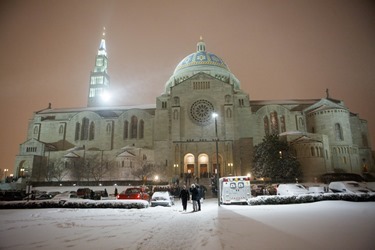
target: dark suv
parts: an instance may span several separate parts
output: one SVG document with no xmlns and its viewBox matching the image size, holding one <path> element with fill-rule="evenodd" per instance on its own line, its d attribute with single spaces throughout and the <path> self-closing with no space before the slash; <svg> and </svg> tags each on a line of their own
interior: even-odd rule
<svg viewBox="0 0 375 250">
<path fill-rule="evenodd" d="M 87 199 L 91 198 L 91 194 L 92 190 L 89 188 L 79 188 L 77 191 L 77 197 L 85 199 Z"/>
</svg>

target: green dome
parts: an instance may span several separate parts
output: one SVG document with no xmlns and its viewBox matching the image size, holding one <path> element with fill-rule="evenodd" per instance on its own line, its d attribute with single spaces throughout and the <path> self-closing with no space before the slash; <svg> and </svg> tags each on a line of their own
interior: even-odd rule
<svg viewBox="0 0 375 250">
<path fill-rule="evenodd" d="M 206 66 L 207 65 L 217 66 L 227 70 L 229 70 L 226 64 L 225 63 L 221 58 L 214 54 L 209 52 L 203 51 L 198 51 L 196 52 L 191 54 L 187 56 L 179 63 L 175 69 L 174 74 L 178 73 L 179 70 L 185 69 L 189 67 L 199 66 L 202 65 Z"/>
</svg>

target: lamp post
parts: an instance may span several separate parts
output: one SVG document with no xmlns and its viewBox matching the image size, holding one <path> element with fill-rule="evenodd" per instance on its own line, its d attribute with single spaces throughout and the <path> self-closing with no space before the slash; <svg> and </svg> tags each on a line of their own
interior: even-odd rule
<svg viewBox="0 0 375 250">
<path fill-rule="evenodd" d="M 187 176 L 188 182 L 188 186 L 190 186 L 191 170 L 192 169 L 188 169 L 188 178 Z"/>
<path fill-rule="evenodd" d="M 177 174 L 177 172 L 178 164 L 174 164 L 174 168 L 175 172 L 174 170 L 176 176 Z"/>
<path fill-rule="evenodd" d="M 179 183 L 179 175 L 178 177 L 177 172 L 178 164 L 174 164 L 173 166 L 174 168 L 174 172 L 175 176 L 174 179 L 174 183 L 177 184 Z"/>
<path fill-rule="evenodd" d="M 217 119 L 218 115 L 217 113 L 213 113 L 212 115 L 215 121 L 215 133 L 216 139 L 215 137 L 216 149 L 216 167 L 217 171 L 216 178 L 217 191 L 218 201 L 218 206 L 220 206 L 220 195 L 219 182 L 220 170 L 218 154 L 218 141 L 217 124 Z"/>
</svg>

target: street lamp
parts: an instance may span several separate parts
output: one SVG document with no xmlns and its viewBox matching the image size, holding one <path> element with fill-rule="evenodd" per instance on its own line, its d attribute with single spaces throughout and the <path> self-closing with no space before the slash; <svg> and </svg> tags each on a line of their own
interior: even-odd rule
<svg viewBox="0 0 375 250">
<path fill-rule="evenodd" d="M 175 174 L 176 176 L 177 174 L 176 171 L 177 173 L 178 164 L 174 164 Z"/>
<path fill-rule="evenodd" d="M 191 169 L 188 169 L 188 177 L 187 175 L 188 182 L 188 186 L 190 186 L 191 173 Z"/>
<path fill-rule="evenodd" d="M 217 190 L 218 202 L 218 206 L 220 206 L 220 195 L 219 182 L 220 170 L 218 154 L 218 141 L 217 124 L 217 119 L 218 115 L 217 113 L 213 113 L 212 116 L 214 118 L 215 122 L 215 133 L 216 139 L 215 137 L 216 147 L 216 167 L 217 171 L 216 180 Z"/>
</svg>

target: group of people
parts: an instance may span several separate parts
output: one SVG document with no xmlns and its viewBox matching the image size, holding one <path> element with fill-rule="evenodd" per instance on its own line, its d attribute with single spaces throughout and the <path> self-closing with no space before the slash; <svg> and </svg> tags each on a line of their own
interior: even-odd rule
<svg viewBox="0 0 375 250">
<path fill-rule="evenodd" d="M 191 189 L 187 189 L 186 185 L 183 186 L 181 192 L 180 190 L 179 198 L 181 199 L 183 208 L 183 212 L 187 210 L 187 203 L 190 199 L 190 195 L 191 197 L 191 198 L 193 206 L 193 212 L 201 211 L 201 198 L 203 197 L 202 194 L 203 191 L 198 184 L 192 184 L 190 188 Z"/>
</svg>

